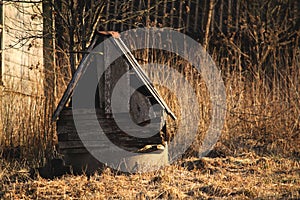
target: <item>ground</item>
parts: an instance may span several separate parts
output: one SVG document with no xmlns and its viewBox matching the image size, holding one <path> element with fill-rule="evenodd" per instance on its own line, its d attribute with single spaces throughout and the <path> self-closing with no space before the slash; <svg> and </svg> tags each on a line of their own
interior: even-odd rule
<svg viewBox="0 0 300 200">
<path fill-rule="evenodd" d="M 90 177 L 83 175 L 66 175 L 60 178 L 49 180 L 39 177 L 32 179 L 29 175 L 29 170 L 26 165 L 19 162 L 11 162 L 1 161 L 0 176 L 0 198 L 7 199 L 225 199 L 300 199 L 300 160 L 297 158 L 285 158 L 273 156 L 259 156 L 254 153 L 246 153 L 241 155 L 212 158 L 189 158 L 173 164 L 155 172 L 150 172 L 143 174 L 119 174 L 108 169 L 100 174 L 96 174 Z"/>
</svg>

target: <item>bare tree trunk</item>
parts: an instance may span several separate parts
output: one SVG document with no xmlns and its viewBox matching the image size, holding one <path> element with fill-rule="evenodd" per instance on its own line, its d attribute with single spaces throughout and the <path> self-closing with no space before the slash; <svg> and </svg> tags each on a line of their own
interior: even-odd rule
<svg viewBox="0 0 300 200">
<path fill-rule="evenodd" d="M 212 17 L 212 13 L 214 12 L 212 12 L 214 8 L 214 0 L 211 0 L 209 3 L 209 7 L 207 20 L 204 39 L 203 45 L 204 49 L 206 49 L 207 51 L 208 47 L 208 42 L 209 42 L 208 40 L 210 31 L 209 31 L 210 29 Z"/>
<path fill-rule="evenodd" d="M 70 56 L 69 58 L 71 70 L 72 76 L 73 76 L 76 70 L 76 66 L 75 68 L 76 63 L 74 51 L 75 51 L 75 43 L 74 39 L 75 35 L 75 20 L 74 5 L 74 1 L 72 0 L 70 2 L 69 8 L 70 16 L 70 24 L 68 28 L 69 32 L 69 48 Z"/>
<path fill-rule="evenodd" d="M 198 24 L 199 12 L 199 1 L 196 1 L 195 15 L 194 28 L 194 32 L 196 32 L 198 28 Z"/>
<path fill-rule="evenodd" d="M 232 20 L 232 4 L 231 0 L 228 0 L 228 7 L 227 22 L 227 34 L 230 33 L 231 33 L 231 27 L 233 27 Z"/>
<path fill-rule="evenodd" d="M 51 124 L 50 118 L 54 110 L 56 104 L 55 99 L 56 101 L 56 81 L 55 48 L 55 38 L 54 25 L 53 6 L 54 0 L 43 0 L 43 16 L 44 14 L 43 21 L 44 26 L 43 33 L 43 46 L 44 44 L 43 52 L 44 60 L 45 82 L 45 87 L 44 91 L 46 99 L 46 104 L 47 106 L 45 112 L 45 140 L 48 140 L 47 147 L 46 151 L 51 151 L 52 146 L 53 146 L 55 130 Z"/>
<path fill-rule="evenodd" d="M 223 24 L 223 14 L 224 0 L 221 0 L 220 9 L 219 17 L 220 15 L 219 22 L 219 27 L 222 32 Z"/>
</svg>

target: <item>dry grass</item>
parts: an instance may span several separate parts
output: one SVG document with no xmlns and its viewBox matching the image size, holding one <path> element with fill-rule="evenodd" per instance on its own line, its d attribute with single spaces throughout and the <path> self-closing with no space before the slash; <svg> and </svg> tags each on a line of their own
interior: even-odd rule
<svg viewBox="0 0 300 200">
<path fill-rule="evenodd" d="M 12 117 L 19 126 L 12 126 L 9 120 L 4 121 L 5 134 L 2 141 L 15 141 L 27 145 L 20 158 L 28 158 L 23 162 L 7 162 L 1 158 L 0 179 L 0 198 L 7 199 L 196 199 L 219 199 L 223 198 L 232 199 L 300 199 L 300 171 L 299 152 L 300 146 L 299 133 L 300 129 L 299 120 L 300 113 L 299 100 L 299 82 L 300 72 L 297 59 L 291 69 L 282 71 L 271 79 L 259 70 L 255 72 L 256 76 L 249 77 L 249 72 L 241 70 L 223 70 L 227 96 L 227 113 L 225 125 L 222 135 L 215 147 L 213 158 L 196 159 L 191 156 L 201 142 L 202 136 L 210 122 L 210 104 L 205 84 L 189 64 L 177 59 L 170 61 L 169 65 L 184 69 L 180 72 L 187 76 L 187 80 L 193 83 L 201 109 L 200 115 L 202 120 L 199 126 L 199 138 L 187 154 L 186 158 L 173 165 L 152 173 L 126 175 L 122 174 L 116 174 L 108 169 L 101 174 L 96 174 L 90 177 L 69 175 L 52 180 L 47 180 L 40 177 L 33 179 L 29 177 L 29 167 L 40 164 L 37 160 L 28 164 L 28 160 L 35 160 L 29 155 L 38 155 L 42 156 L 47 144 L 52 142 L 53 137 L 47 137 L 47 126 L 32 115 L 27 119 L 24 111 L 18 118 L 13 118 L 9 109 L 32 111 L 36 111 L 35 114 L 44 115 L 45 104 L 40 104 L 32 100 L 28 107 L 17 107 L 7 104 L 6 118 Z M 166 88 L 158 87 L 168 104 L 180 115 L 176 97 Z M 176 124 L 169 119 L 169 140 L 173 133 L 185 135 L 185 133 L 176 133 Z M 161 71 L 151 75 L 157 82 L 161 81 Z M 43 112 L 37 112 L 38 104 Z M 163 57 L 164 62 L 168 61 L 167 57 Z M 17 102 L 13 105 L 22 105 Z M 18 101 L 14 96 L 13 101 Z M 184 99 L 188 104 L 188 98 Z M 27 150 L 33 149 L 33 153 Z"/>
<path fill-rule="evenodd" d="M 299 157 L 300 142 L 299 138 L 300 132 L 300 93 L 299 95 L 300 81 L 299 54 L 295 54 L 294 64 L 287 68 L 278 69 L 275 62 L 273 68 L 275 74 L 271 75 L 263 71 L 269 69 L 253 68 L 250 70 L 241 69 L 228 70 L 225 63 L 216 63 L 221 69 L 226 91 L 226 117 L 223 131 L 216 148 L 222 151 L 224 154 L 233 156 L 240 153 L 251 152 L 261 155 L 274 155 L 288 157 Z M 211 122 L 211 108 L 210 95 L 206 85 L 199 72 L 186 61 L 171 54 L 167 54 L 154 50 L 150 53 L 156 60 L 154 61 L 167 66 L 164 70 L 153 70 L 153 68 L 147 68 L 147 74 L 157 85 L 158 90 L 167 103 L 175 113 L 178 118 L 175 122 L 169 117 L 167 123 L 168 139 L 172 139 L 173 134 L 181 134 L 184 138 L 188 132 L 188 126 L 193 126 L 199 119 L 197 138 L 187 154 L 192 154 L 198 151 L 204 136 Z M 178 125 L 182 119 L 180 111 L 181 106 L 188 110 L 196 110 L 196 108 L 191 106 L 191 95 L 181 82 L 165 83 L 170 80 L 168 69 L 170 68 L 174 69 L 181 73 L 194 89 L 195 97 L 192 101 L 197 101 L 199 106 L 199 111 L 198 116 L 193 115 L 187 116 L 186 123 L 187 128 L 183 132 L 178 133 Z M 151 57 L 145 56 L 144 52 L 136 52 L 136 57 L 151 61 Z M 176 88 L 177 94 L 171 92 L 172 87 Z M 284 59 L 280 57 L 277 62 L 283 63 Z M 179 96 L 182 101 L 182 106 L 178 102 Z M 218 56 L 214 54 L 214 60 L 218 60 Z M 165 86 L 171 86 L 171 89 Z"/>
<path fill-rule="evenodd" d="M 226 198 L 233 199 L 277 199 L 281 198 L 285 199 L 300 198 L 300 161 L 291 159 L 272 157 L 262 157 L 252 153 L 238 155 L 235 157 L 217 158 L 189 159 L 155 172 L 143 174 L 118 175 L 107 169 L 101 174 L 96 174 L 90 177 L 69 175 L 58 179 L 50 180 L 46 180 L 41 178 L 33 179 L 30 178 L 27 168 L 18 163 L 6 163 L 1 160 L 0 179 L 0 198 L 7 199 L 207 199 L 211 198 L 216 199 Z"/>
<path fill-rule="evenodd" d="M 25 159 L 33 162 L 37 164 L 41 162 L 53 144 L 54 137 L 53 130 L 54 130 L 50 123 L 48 118 L 51 112 L 48 101 L 43 94 L 39 94 L 31 96 L 28 96 L 10 91 L 5 91 L 2 99 L 3 129 L 3 134 L 0 135 L 0 156 L 7 158 L 12 158 Z"/>
<path fill-rule="evenodd" d="M 2 143 L 9 146 L 11 141 L 26 145 L 20 157 L 27 160 L 23 162 L 7 162 L 1 158 L 0 179 L 0 198 L 9 199 L 196 199 L 222 198 L 235 199 L 295 199 L 300 198 L 300 169 L 299 154 L 300 144 L 299 135 L 300 129 L 299 118 L 300 114 L 299 93 L 299 84 L 300 70 L 296 58 L 295 63 L 287 70 L 282 70 L 278 75 L 271 78 L 265 74 L 261 73 L 260 69 L 254 72 L 255 76 L 249 76 L 249 70 L 222 70 L 227 94 L 227 113 L 225 125 L 222 135 L 215 147 L 214 154 L 215 158 L 208 158 L 196 159 L 188 156 L 193 154 L 188 151 L 186 158 L 173 165 L 152 173 L 126 175 L 122 174 L 116 174 L 108 169 L 101 174 L 96 174 L 90 177 L 69 175 L 58 179 L 48 180 L 39 177 L 34 179 L 29 177 L 29 168 L 40 163 L 32 155 L 43 157 L 47 144 L 51 144 L 53 137 L 47 136 L 47 124 L 39 118 L 30 115 L 30 118 L 26 118 L 26 112 L 33 113 L 37 115 L 45 115 L 46 104 L 32 101 L 25 107 L 16 107 L 19 100 L 14 96 L 3 101 L 17 101 L 13 104 L 7 104 L 5 115 L 8 120 L 4 121 L 5 135 L 2 135 Z M 170 61 L 170 66 L 181 68 L 183 73 L 196 89 L 197 98 L 201 107 L 200 114 L 202 120 L 199 126 L 199 138 L 191 150 L 197 151 L 197 145 L 201 144 L 202 135 L 210 122 L 210 108 L 205 84 L 191 66 L 177 59 Z M 164 87 L 158 87 L 168 104 L 179 114 L 176 97 Z M 172 138 L 173 133 L 185 135 L 185 133 L 176 133 L 176 125 L 169 120 L 169 137 Z M 23 114 L 15 118 L 11 115 L 10 109 Z M 152 74 L 152 78 L 160 81 L 162 71 L 157 74 Z M 169 61 L 164 56 L 164 62 Z M 13 119 L 15 126 L 9 120 Z M 186 104 L 189 98 L 185 98 Z M 41 111 L 38 112 L 38 105 Z"/>
</svg>

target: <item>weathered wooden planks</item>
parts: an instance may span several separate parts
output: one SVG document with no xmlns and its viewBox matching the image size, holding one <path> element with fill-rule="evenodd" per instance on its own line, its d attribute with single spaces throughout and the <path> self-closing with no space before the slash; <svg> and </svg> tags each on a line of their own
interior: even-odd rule
<svg viewBox="0 0 300 200">
<path fill-rule="evenodd" d="M 86 138 L 85 139 L 91 147 L 100 148 L 110 148 L 111 142 L 116 145 L 127 150 L 139 149 L 149 144 L 162 144 L 163 140 L 161 136 L 161 131 L 158 132 L 155 135 L 151 136 L 151 131 L 158 127 L 160 131 L 164 122 L 164 118 L 160 117 L 153 119 L 153 123 L 146 125 L 142 132 L 139 130 L 130 129 L 130 125 L 126 126 L 127 121 L 125 113 L 119 113 L 119 121 L 117 126 L 117 124 L 113 118 L 107 118 L 103 115 L 98 114 L 97 117 L 99 124 L 95 125 L 95 124 L 91 122 L 93 113 L 91 110 L 85 109 L 75 111 L 77 114 L 80 121 L 86 129 L 81 129 L 81 134 L 83 134 L 81 139 L 77 132 L 74 121 L 71 108 L 64 108 L 57 123 L 57 129 L 59 145 L 59 149 L 65 153 L 67 152 L 66 149 L 80 149 L 85 148 L 81 141 L 82 138 Z M 140 137 L 135 137 L 128 134 L 121 130 L 118 125 L 125 127 L 128 131 L 129 130 L 136 135 L 140 135 Z M 99 134 L 106 137 L 101 140 L 95 141 L 95 139 Z M 108 138 L 110 142 L 107 141 Z M 101 130 L 99 131 L 100 126 Z"/>
</svg>

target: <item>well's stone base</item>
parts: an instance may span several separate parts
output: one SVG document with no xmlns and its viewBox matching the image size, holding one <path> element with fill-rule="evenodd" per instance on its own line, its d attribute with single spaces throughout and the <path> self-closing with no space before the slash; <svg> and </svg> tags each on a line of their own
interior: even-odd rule
<svg viewBox="0 0 300 200">
<path fill-rule="evenodd" d="M 83 172 L 90 175 L 99 170 L 104 169 L 105 166 L 109 167 L 117 171 L 122 172 L 137 173 L 141 173 L 156 170 L 169 164 L 168 155 L 168 149 L 167 144 L 164 150 L 160 151 L 145 153 L 138 154 L 133 156 L 124 156 L 116 154 L 111 158 L 107 160 L 110 160 L 110 163 L 102 163 L 99 161 L 88 152 L 84 153 L 69 154 L 65 155 L 64 159 L 66 164 L 72 166 L 74 174 L 81 173 Z M 108 155 L 112 156 L 110 151 Z"/>
</svg>

